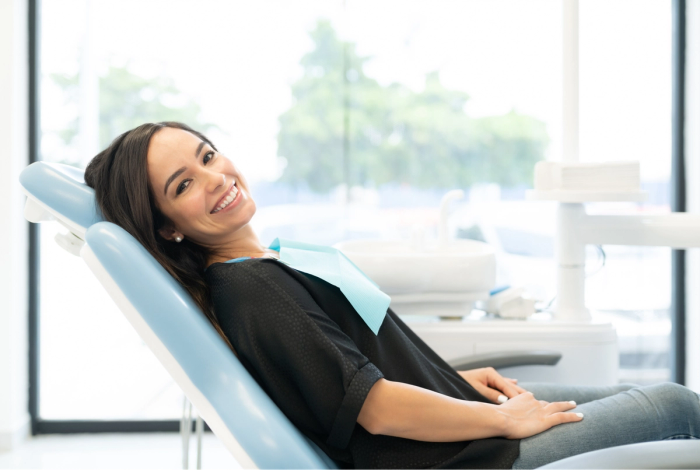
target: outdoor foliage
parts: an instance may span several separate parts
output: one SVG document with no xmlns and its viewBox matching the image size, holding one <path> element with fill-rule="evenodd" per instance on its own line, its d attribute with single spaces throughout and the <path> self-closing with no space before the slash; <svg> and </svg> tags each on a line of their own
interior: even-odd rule
<svg viewBox="0 0 700 470">
<path fill-rule="evenodd" d="M 531 183 L 534 163 L 543 158 L 549 140 L 544 123 L 532 117 L 512 111 L 506 115 L 472 119 L 464 112 L 469 96 L 465 93 L 444 88 L 436 71 L 426 75 L 424 91 L 415 92 L 397 82 L 385 87 L 364 73 L 363 67 L 370 58 L 358 56 L 355 43 L 341 42 L 329 21 L 319 21 L 310 35 L 315 47 L 302 58 L 303 75 L 292 87 L 294 105 L 279 117 L 278 155 L 288 161 L 280 181 L 297 186 L 305 185 L 317 192 L 325 192 L 342 183 L 350 185 L 379 185 L 396 182 L 422 188 L 466 187 L 478 182 L 493 182 L 509 187 Z"/>
<path fill-rule="evenodd" d="M 99 78 L 99 148 L 106 148 L 115 137 L 126 131 L 146 122 L 175 121 L 184 122 L 199 129 L 208 126 L 199 119 L 201 109 L 199 104 L 183 95 L 170 79 L 159 77 L 152 79 L 144 78 L 133 73 L 126 67 L 115 67 L 111 66 L 105 75 Z M 67 99 L 78 102 L 79 76 L 54 74 L 50 76 L 54 82 L 62 88 Z M 78 117 L 76 117 L 60 135 L 67 145 L 78 135 Z"/>
<path fill-rule="evenodd" d="M 418 188 L 444 188 L 467 187 L 475 183 L 493 182 L 508 187 L 531 184 L 534 163 L 542 158 L 549 140 L 544 123 L 530 116 L 512 111 L 505 115 L 471 119 L 464 110 L 469 98 L 465 92 L 447 89 L 441 82 L 437 72 L 426 74 L 424 90 L 416 92 L 399 83 L 384 86 L 365 74 L 365 65 L 371 58 L 359 56 L 354 43 L 341 41 L 329 21 L 320 20 L 310 35 L 315 47 L 300 59 L 304 75 L 291 86 L 293 105 L 279 117 L 278 155 L 288 161 L 279 182 L 297 187 L 307 187 L 318 193 L 325 193 L 343 183 L 349 186 L 378 186 L 388 183 L 397 183 Z M 200 120 L 200 105 L 180 92 L 170 78 L 158 77 L 150 79 L 133 74 L 128 67 L 111 66 L 99 80 L 99 146 L 104 149 L 118 134 L 144 123 L 171 120 L 184 122 L 203 130 L 214 126 Z M 54 74 L 50 78 L 63 89 L 67 100 L 78 101 L 79 77 Z M 78 116 L 59 134 L 69 146 L 78 134 Z"/>
</svg>

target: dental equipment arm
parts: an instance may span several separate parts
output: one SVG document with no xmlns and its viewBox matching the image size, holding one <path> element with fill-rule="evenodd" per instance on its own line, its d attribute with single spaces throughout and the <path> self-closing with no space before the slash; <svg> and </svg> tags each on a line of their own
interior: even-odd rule
<svg viewBox="0 0 700 470">
<path fill-rule="evenodd" d="M 592 319 L 585 305 L 585 249 L 587 244 L 604 245 L 659 246 L 681 249 L 700 247 L 700 215 L 684 213 L 628 215 L 587 215 L 584 204 L 588 202 L 643 201 L 646 197 L 646 191 L 641 191 L 639 164 L 633 162 L 581 163 L 572 161 L 554 162 L 540 161 L 535 166 L 534 190 L 528 191 L 525 197 L 529 200 L 545 200 L 558 202 L 555 258 L 557 266 L 557 297 L 554 309 L 554 319 L 559 320 L 588 323 Z"/>
<path fill-rule="evenodd" d="M 585 306 L 585 248 L 587 244 L 601 244 L 643 246 L 665 246 L 678 249 L 700 247 L 700 216 L 686 213 L 674 213 L 659 215 L 615 215 L 593 216 L 586 213 L 583 203 L 567 203 L 559 203 L 557 214 L 556 260 L 558 272 L 557 279 L 557 298 L 554 317 L 559 320 L 579 321 L 590 322 L 590 315 Z"/>
</svg>

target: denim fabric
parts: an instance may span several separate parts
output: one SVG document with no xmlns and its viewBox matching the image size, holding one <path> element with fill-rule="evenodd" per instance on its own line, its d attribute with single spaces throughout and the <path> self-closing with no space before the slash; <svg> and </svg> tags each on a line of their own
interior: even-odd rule
<svg viewBox="0 0 700 470">
<path fill-rule="evenodd" d="M 521 383 L 520 386 L 534 394 L 535 398 L 547 401 L 576 401 L 577 407 L 570 411 L 584 413 L 583 421 L 557 425 L 542 433 L 520 440 L 520 455 L 513 465 L 512 469 L 532 469 L 571 456 L 600 449 L 634 443 L 672 439 L 700 438 L 700 396 L 686 387 L 673 383 L 662 383 L 644 386 L 625 384 L 608 387 L 585 387 L 540 383 Z"/>
</svg>

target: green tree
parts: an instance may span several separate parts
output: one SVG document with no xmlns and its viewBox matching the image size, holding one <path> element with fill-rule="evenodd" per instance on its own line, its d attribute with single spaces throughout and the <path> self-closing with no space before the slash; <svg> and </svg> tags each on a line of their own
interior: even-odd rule
<svg viewBox="0 0 700 470">
<path fill-rule="evenodd" d="M 295 184 L 306 184 L 314 190 L 321 192 L 331 189 L 344 181 L 343 149 L 345 134 L 344 122 L 346 110 L 345 99 L 350 82 L 353 86 L 353 102 L 349 104 L 350 121 L 354 123 L 366 119 L 365 115 L 372 114 L 374 101 L 367 96 L 382 91 L 377 83 L 364 75 L 363 64 L 368 59 L 357 56 L 354 45 L 341 43 L 329 22 L 321 21 L 311 35 L 316 48 L 301 59 L 304 72 L 302 77 L 292 85 L 292 94 L 295 103 L 291 109 L 280 116 L 280 131 L 278 135 L 278 155 L 286 157 L 288 162 L 280 181 Z M 357 112 L 358 90 L 367 107 Z M 363 144 L 354 135 L 350 140 L 354 148 Z"/>
<path fill-rule="evenodd" d="M 384 86 L 365 74 L 363 67 L 370 58 L 357 55 L 355 44 L 340 41 L 329 21 L 321 20 L 310 34 L 315 48 L 302 58 L 303 76 L 292 85 L 293 106 L 279 117 L 278 155 L 286 158 L 288 163 L 280 181 L 294 185 L 306 185 L 317 192 L 324 192 L 344 182 L 354 185 L 381 184 L 398 182 L 422 188 L 465 187 L 477 182 L 495 182 L 505 186 L 531 184 L 534 163 L 542 158 L 549 140 L 544 123 L 532 117 L 513 111 L 505 115 L 474 119 L 469 117 L 464 110 L 469 97 L 466 93 L 444 88 L 436 71 L 427 75 L 424 90 L 417 93 L 398 83 Z"/>
<path fill-rule="evenodd" d="M 107 73 L 99 79 L 99 138 L 100 148 L 105 148 L 115 137 L 124 132 L 146 122 L 173 121 L 183 122 L 199 129 L 213 126 L 200 120 L 201 109 L 199 105 L 181 92 L 170 78 L 158 77 L 151 79 L 144 78 L 133 73 L 126 67 L 109 67 Z M 67 100 L 75 101 L 79 100 L 79 75 L 71 75 L 51 74 L 52 80 L 63 89 Z M 59 134 L 67 145 L 78 135 L 78 116 Z"/>
</svg>

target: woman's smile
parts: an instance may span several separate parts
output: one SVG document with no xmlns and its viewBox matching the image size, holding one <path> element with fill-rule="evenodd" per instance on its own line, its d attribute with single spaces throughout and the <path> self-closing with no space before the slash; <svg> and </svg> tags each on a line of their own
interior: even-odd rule
<svg viewBox="0 0 700 470">
<path fill-rule="evenodd" d="M 219 200 L 216 204 L 215 208 L 210 212 L 212 214 L 220 212 L 237 205 L 240 198 L 238 197 L 240 192 L 236 184 L 236 181 L 234 180 L 231 185 L 229 189 Z"/>
</svg>

